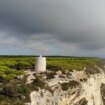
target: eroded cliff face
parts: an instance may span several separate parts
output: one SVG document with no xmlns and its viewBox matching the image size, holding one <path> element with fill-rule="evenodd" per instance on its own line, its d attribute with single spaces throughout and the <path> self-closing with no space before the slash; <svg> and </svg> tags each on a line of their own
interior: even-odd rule
<svg viewBox="0 0 105 105">
<path fill-rule="evenodd" d="M 47 91 L 49 90 L 40 89 L 39 91 L 35 91 L 31 92 L 30 96 L 31 98 L 31 105 L 105 105 L 105 75 L 102 69 L 100 73 L 98 73 L 90 75 L 86 75 L 85 72 L 82 72 L 85 76 L 87 78 L 81 77 L 83 75 L 77 75 L 78 73 L 68 76 L 68 79 L 64 74 L 62 79 L 60 76 L 62 75 L 56 75 L 55 78 L 50 80 L 46 81 L 48 85 L 52 88 L 53 92 Z M 74 86 L 67 89 L 62 89 L 62 85 L 68 85 L 64 83 L 67 83 L 73 80 L 74 80 L 78 82 L 79 84 L 78 86 Z M 81 78 L 76 78 L 74 77 L 78 76 Z M 81 74 L 80 72 L 79 74 Z"/>
<path fill-rule="evenodd" d="M 102 83 L 100 88 L 102 100 L 103 101 L 103 105 L 105 105 L 105 84 Z"/>
<path fill-rule="evenodd" d="M 82 86 L 84 91 L 82 95 L 82 96 L 86 98 L 88 102 L 88 105 L 104 105 L 102 99 L 102 95 L 100 89 L 102 86 L 101 84 L 105 83 L 105 75 L 103 74 L 94 74 L 96 75 L 92 75 L 87 81 L 87 82 L 82 83 Z"/>
</svg>

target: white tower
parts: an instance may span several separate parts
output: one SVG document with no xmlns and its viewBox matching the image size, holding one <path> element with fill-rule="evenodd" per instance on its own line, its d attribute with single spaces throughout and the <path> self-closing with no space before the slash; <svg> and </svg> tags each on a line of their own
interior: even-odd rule
<svg viewBox="0 0 105 105">
<path fill-rule="evenodd" d="M 41 56 L 40 54 L 40 57 L 37 57 L 35 67 L 35 71 L 38 73 L 47 71 L 46 70 L 46 58 Z"/>
</svg>

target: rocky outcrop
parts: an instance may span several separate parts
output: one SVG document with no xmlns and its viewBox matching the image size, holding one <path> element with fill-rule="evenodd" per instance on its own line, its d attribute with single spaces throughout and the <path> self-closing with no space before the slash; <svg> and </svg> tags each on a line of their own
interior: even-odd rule
<svg viewBox="0 0 105 105">
<path fill-rule="evenodd" d="M 96 75 L 91 75 L 91 77 L 86 81 L 88 82 L 82 83 L 82 86 L 84 90 L 82 97 L 83 95 L 88 101 L 88 105 L 103 105 L 103 103 L 101 95 L 100 88 L 102 83 L 105 83 L 105 75 L 103 74 L 94 74 Z"/>
<path fill-rule="evenodd" d="M 99 73 L 95 73 L 88 76 L 83 70 L 82 74 L 83 76 L 83 71 L 85 76 L 86 74 L 86 78 L 80 76 L 80 74 L 80 73 L 76 73 L 76 74 L 75 76 L 74 72 L 72 76 L 71 75 L 67 77 L 65 73 L 65 75 L 63 74 L 58 75 L 57 73 L 53 79 L 47 80 L 45 79 L 46 82 L 52 90 L 54 92 L 47 91 L 49 90 L 41 89 L 39 91 L 35 91 L 31 92 L 30 96 L 31 98 L 31 105 L 105 105 L 105 76 L 104 72 L 100 69 L 98 70 L 100 71 Z M 71 87 L 70 84 L 72 80 L 76 81 L 79 83 L 76 87 L 73 83 Z M 78 79 L 74 77 L 78 76 L 77 74 L 81 77 Z M 64 88 L 61 87 L 64 86 Z M 68 87 L 65 86 L 67 85 Z"/>
<path fill-rule="evenodd" d="M 73 105 L 87 105 L 88 101 L 87 102 L 86 98 L 82 98 L 80 101 Z"/>
<path fill-rule="evenodd" d="M 105 84 L 102 83 L 100 88 L 102 100 L 103 101 L 103 105 L 105 105 Z"/>
</svg>

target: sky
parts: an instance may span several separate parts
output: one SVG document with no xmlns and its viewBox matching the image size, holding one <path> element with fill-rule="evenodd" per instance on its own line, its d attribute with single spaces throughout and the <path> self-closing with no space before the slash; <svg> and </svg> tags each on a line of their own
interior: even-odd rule
<svg viewBox="0 0 105 105">
<path fill-rule="evenodd" d="M 76 56 L 90 56 L 105 57 L 105 40 L 104 42 L 105 36 L 105 0 L 0 0 L 0 55 L 51 55 L 55 55 Z"/>
</svg>

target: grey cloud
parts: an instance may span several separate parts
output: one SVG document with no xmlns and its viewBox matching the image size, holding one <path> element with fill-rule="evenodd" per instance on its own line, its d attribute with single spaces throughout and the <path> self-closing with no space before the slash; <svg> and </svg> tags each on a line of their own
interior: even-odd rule
<svg viewBox="0 0 105 105">
<path fill-rule="evenodd" d="M 103 0 L 100 1 L 98 0 L 51 0 L 1 0 L 0 3 L 0 29 L 8 32 L 10 38 L 10 36 L 15 37 L 21 40 L 38 40 L 48 44 L 53 42 L 55 41 L 50 39 L 54 39 L 57 40 L 56 43 L 57 45 L 57 41 L 59 42 L 71 44 L 72 43 L 77 44 L 80 49 L 95 50 L 104 48 L 105 44 L 104 40 L 105 36 L 104 34 L 105 32 L 105 23 L 104 18 L 105 20 L 105 15 L 104 10 L 105 12 L 105 5 L 104 7 L 105 1 Z M 48 34 L 45 39 L 45 34 Z M 33 38 L 33 35 L 35 35 L 35 38 Z M 48 41 L 44 40 L 46 39 L 50 40 Z"/>
</svg>

